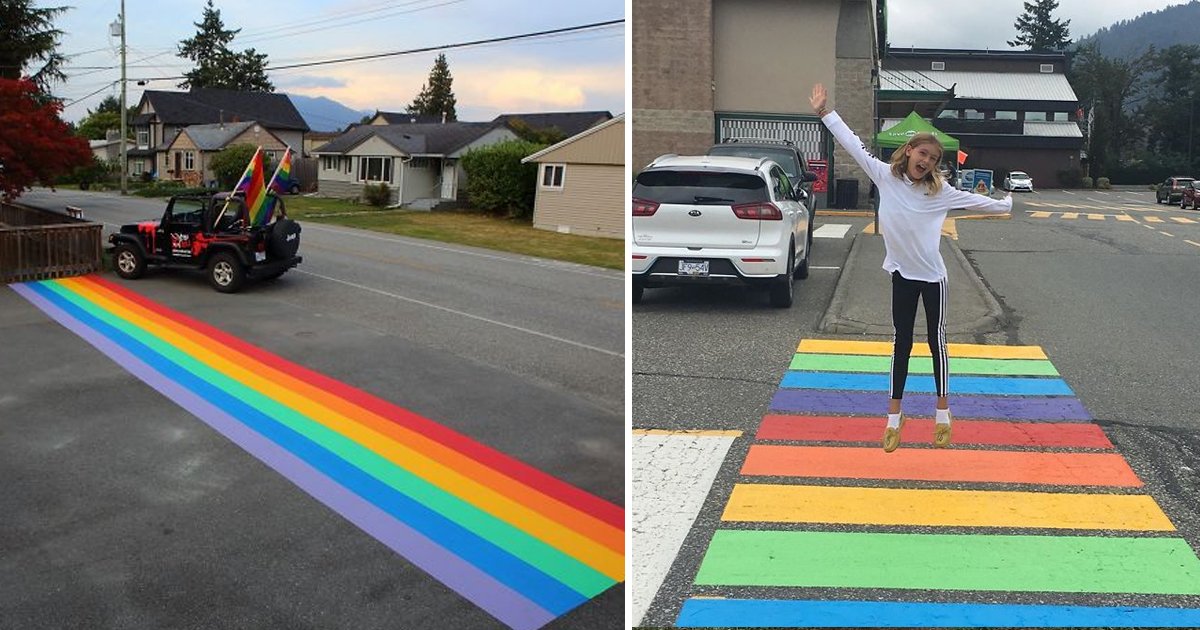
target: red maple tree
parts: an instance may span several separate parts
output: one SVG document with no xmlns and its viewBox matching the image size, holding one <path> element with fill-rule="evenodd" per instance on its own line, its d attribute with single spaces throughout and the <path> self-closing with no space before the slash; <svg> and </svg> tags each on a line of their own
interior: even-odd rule
<svg viewBox="0 0 1200 630">
<path fill-rule="evenodd" d="M 50 184 L 57 177 L 92 162 L 92 155 L 87 141 L 73 135 L 59 116 L 61 105 L 58 101 L 43 99 L 33 82 L 28 79 L 0 79 L 0 198 L 11 200 L 36 183 Z"/>
</svg>

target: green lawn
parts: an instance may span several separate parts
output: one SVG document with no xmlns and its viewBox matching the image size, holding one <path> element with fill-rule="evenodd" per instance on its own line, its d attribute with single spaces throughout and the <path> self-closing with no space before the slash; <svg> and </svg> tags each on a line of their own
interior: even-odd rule
<svg viewBox="0 0 1200 630">
<path fill-rule="evenodd" d="M 454 243 L 613 269 L 624 269 L 624 239 L 602 238 L 560 234 L 533 228 L 529 222 L 493 217 L 480 212 L 462 211 L 436 211 L 386 210 L 340 200 L 294 196 L 284 197 L 289 217 L 305 222 L 320 222 L 445 242 Z"/>
</svg>

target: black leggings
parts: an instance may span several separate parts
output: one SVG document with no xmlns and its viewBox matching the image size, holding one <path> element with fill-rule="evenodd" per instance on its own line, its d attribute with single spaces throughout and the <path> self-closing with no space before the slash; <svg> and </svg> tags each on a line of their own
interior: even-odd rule
<svg viewBox="0 0 1200 630">
<path fill-rule="evenodd" d="M 892 273 L 892 318 L 894 329 L 894 346 L 890 371 L 891 399 L 902 399 L 908 372 L 909 360 L 913 343 L 913 329 L 915 324 L 918 298 L 924 303 L 928 329 L 928 342 L 932 356 L 934 376 L 937 396 L 946 396 L 948 391 L 948 362 L 946 345 L 945 322 L 947 292 L 945 278 L 937 282 L 928 282 L 906 279 L 897 271 Z"/>
</svg>

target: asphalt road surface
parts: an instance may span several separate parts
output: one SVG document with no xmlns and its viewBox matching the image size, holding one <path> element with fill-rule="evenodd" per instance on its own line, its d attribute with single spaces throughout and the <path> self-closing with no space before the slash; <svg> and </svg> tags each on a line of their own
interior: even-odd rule
<svg viewBox="0 0 1200 630">
<path fill-rule="evenodd" d="M 1195 370 L 1200 349 L 1200 293 L 1194 290 L 1200 273 L 1200 214 L 1154 203 L 1153 190 L 1128 189 L 1112 191 L 1045 191 L 1017 195 L 1011 221 L 957 221 L 958 244 L 1005 310 L 1007 325 L 1002 332 L 949 338 L 950 343 L 1040 346 L 1090 414 L 1176 529 L 1165 536 L 1180 538 L 1200 555 L 1200 397 Z M 856 341 L 890 341 L 883 337 L 832 335 L 817 330 L 854 236 L 870 218 L 819 216 L 816 224 L 849 224 L 845 238 L 816 241 L 813 276 L 797 285 L 797 305 L 789 310 L 770 309 L 762 296 L 743 289 L 675 289 L 646 293 L 645 303 L 633 307 L 632 403 L 635 446 L 632 467 L 635 506 L 639 475 L 700 488 L 692 498 L 659 490 L 655 500 L 677 511 L 687 529 L 674 556 L 660 560 L 669 569 L 643 598 L 641 621 L 648 626 L 675 625 L 688 597 L 950 602 L 1200 607 L 1197 595 L 1110 594 L 915 589 L 735 587 L 702 586 L 698 573 L 718 528 L 780 530 L 790 526 L 723 522 L 735 484 L 747 482 L 741 466 L 801 339 L 852 339 Z M 838 532 L 896 532 L 897 528 L 809 524 L 798 529 Z M 1012 528 L 957 528 L 941 529 L 955 534 L 1020 532 Z M 647 550 L 634 542 L 634 590 L 644 587 L 636 566 Z M 896 482 L 858 481 L 851 486 L 910 487 Z M 683 446 L 672 451 L 665 436 L 672 434 Z M 994 489 L 1030 489 L 1030 485 L 1000 484 Z M 767 477 L 766 482 L 797 483 L 795 479 Z M 639 460 L 639 428 L 647 444 Z M 640 614 L 635 596 L 635 624 Z"/>
<path fill-rule="evenodd" d="M 500 622 L 352 524 L 45 315 L 12 289 L 0 293 L 0 511 L 0 628 L 70 627 L 123 628 L 279 627 L 300 628 L 503 627 Z M 613 504 L 624 504 L 624 277 L 620 272 L 303 222 L 301 265 L 274 283 L 251 284 L 235 296 L 215 293 L 200 273 L 152 272 L 139 281 L 122 281 L 109 271 L 103 278 L 279 357 L 438 423 Z M 24 195 L 22 202 L 57 209 L 73 204 L 107 227 L 161 216 L 163 201 L 91 193 L 37 190 Z M 549 623 L 550 628 L 621 627 L 624 616 L 624 586 L 619 583 Z"/>
</svg>

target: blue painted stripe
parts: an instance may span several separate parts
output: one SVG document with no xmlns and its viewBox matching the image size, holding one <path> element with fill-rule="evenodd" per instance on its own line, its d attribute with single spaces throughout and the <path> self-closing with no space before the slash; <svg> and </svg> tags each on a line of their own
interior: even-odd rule
<svg viewBox="0 0 1200 630">
<path fill-rule="evenodd" d="M 533 567 L 383 483 L 250 406 L 197 377 L 118 329 L 110 325 L 42 283 L 30 283 L 29 287 L 38 294 L 163 374 L 297 456 L 315 468 L 441 546 L 464 559 L 557 616 L 586 602 L 587 598 Z"/>
<path fill-rule="evenodd" d="M 950 394 L 1074 396 L 1073 392 L 1064 380 L 1059 378 L 1027 378 L 972 376 L 951 376 L 949 380 Z M 788 371 L 783 378 L 780 387 L 787 388 L 857 391 L 890 391 L 889 375 L 883 374 Z M 906 392 L 935 393 L 933 376 L 910 374 L 906 382 Z"/>
<path fill-rule="evenodd" d="M 710 599 L 690 599 L 685 602 L 677 621 L 678 627 L 978 627 L 1200 627 L 1200 608 L 1102 607 L 1055 605 L 924 603 L 849 601 Z"/>
</svg>

